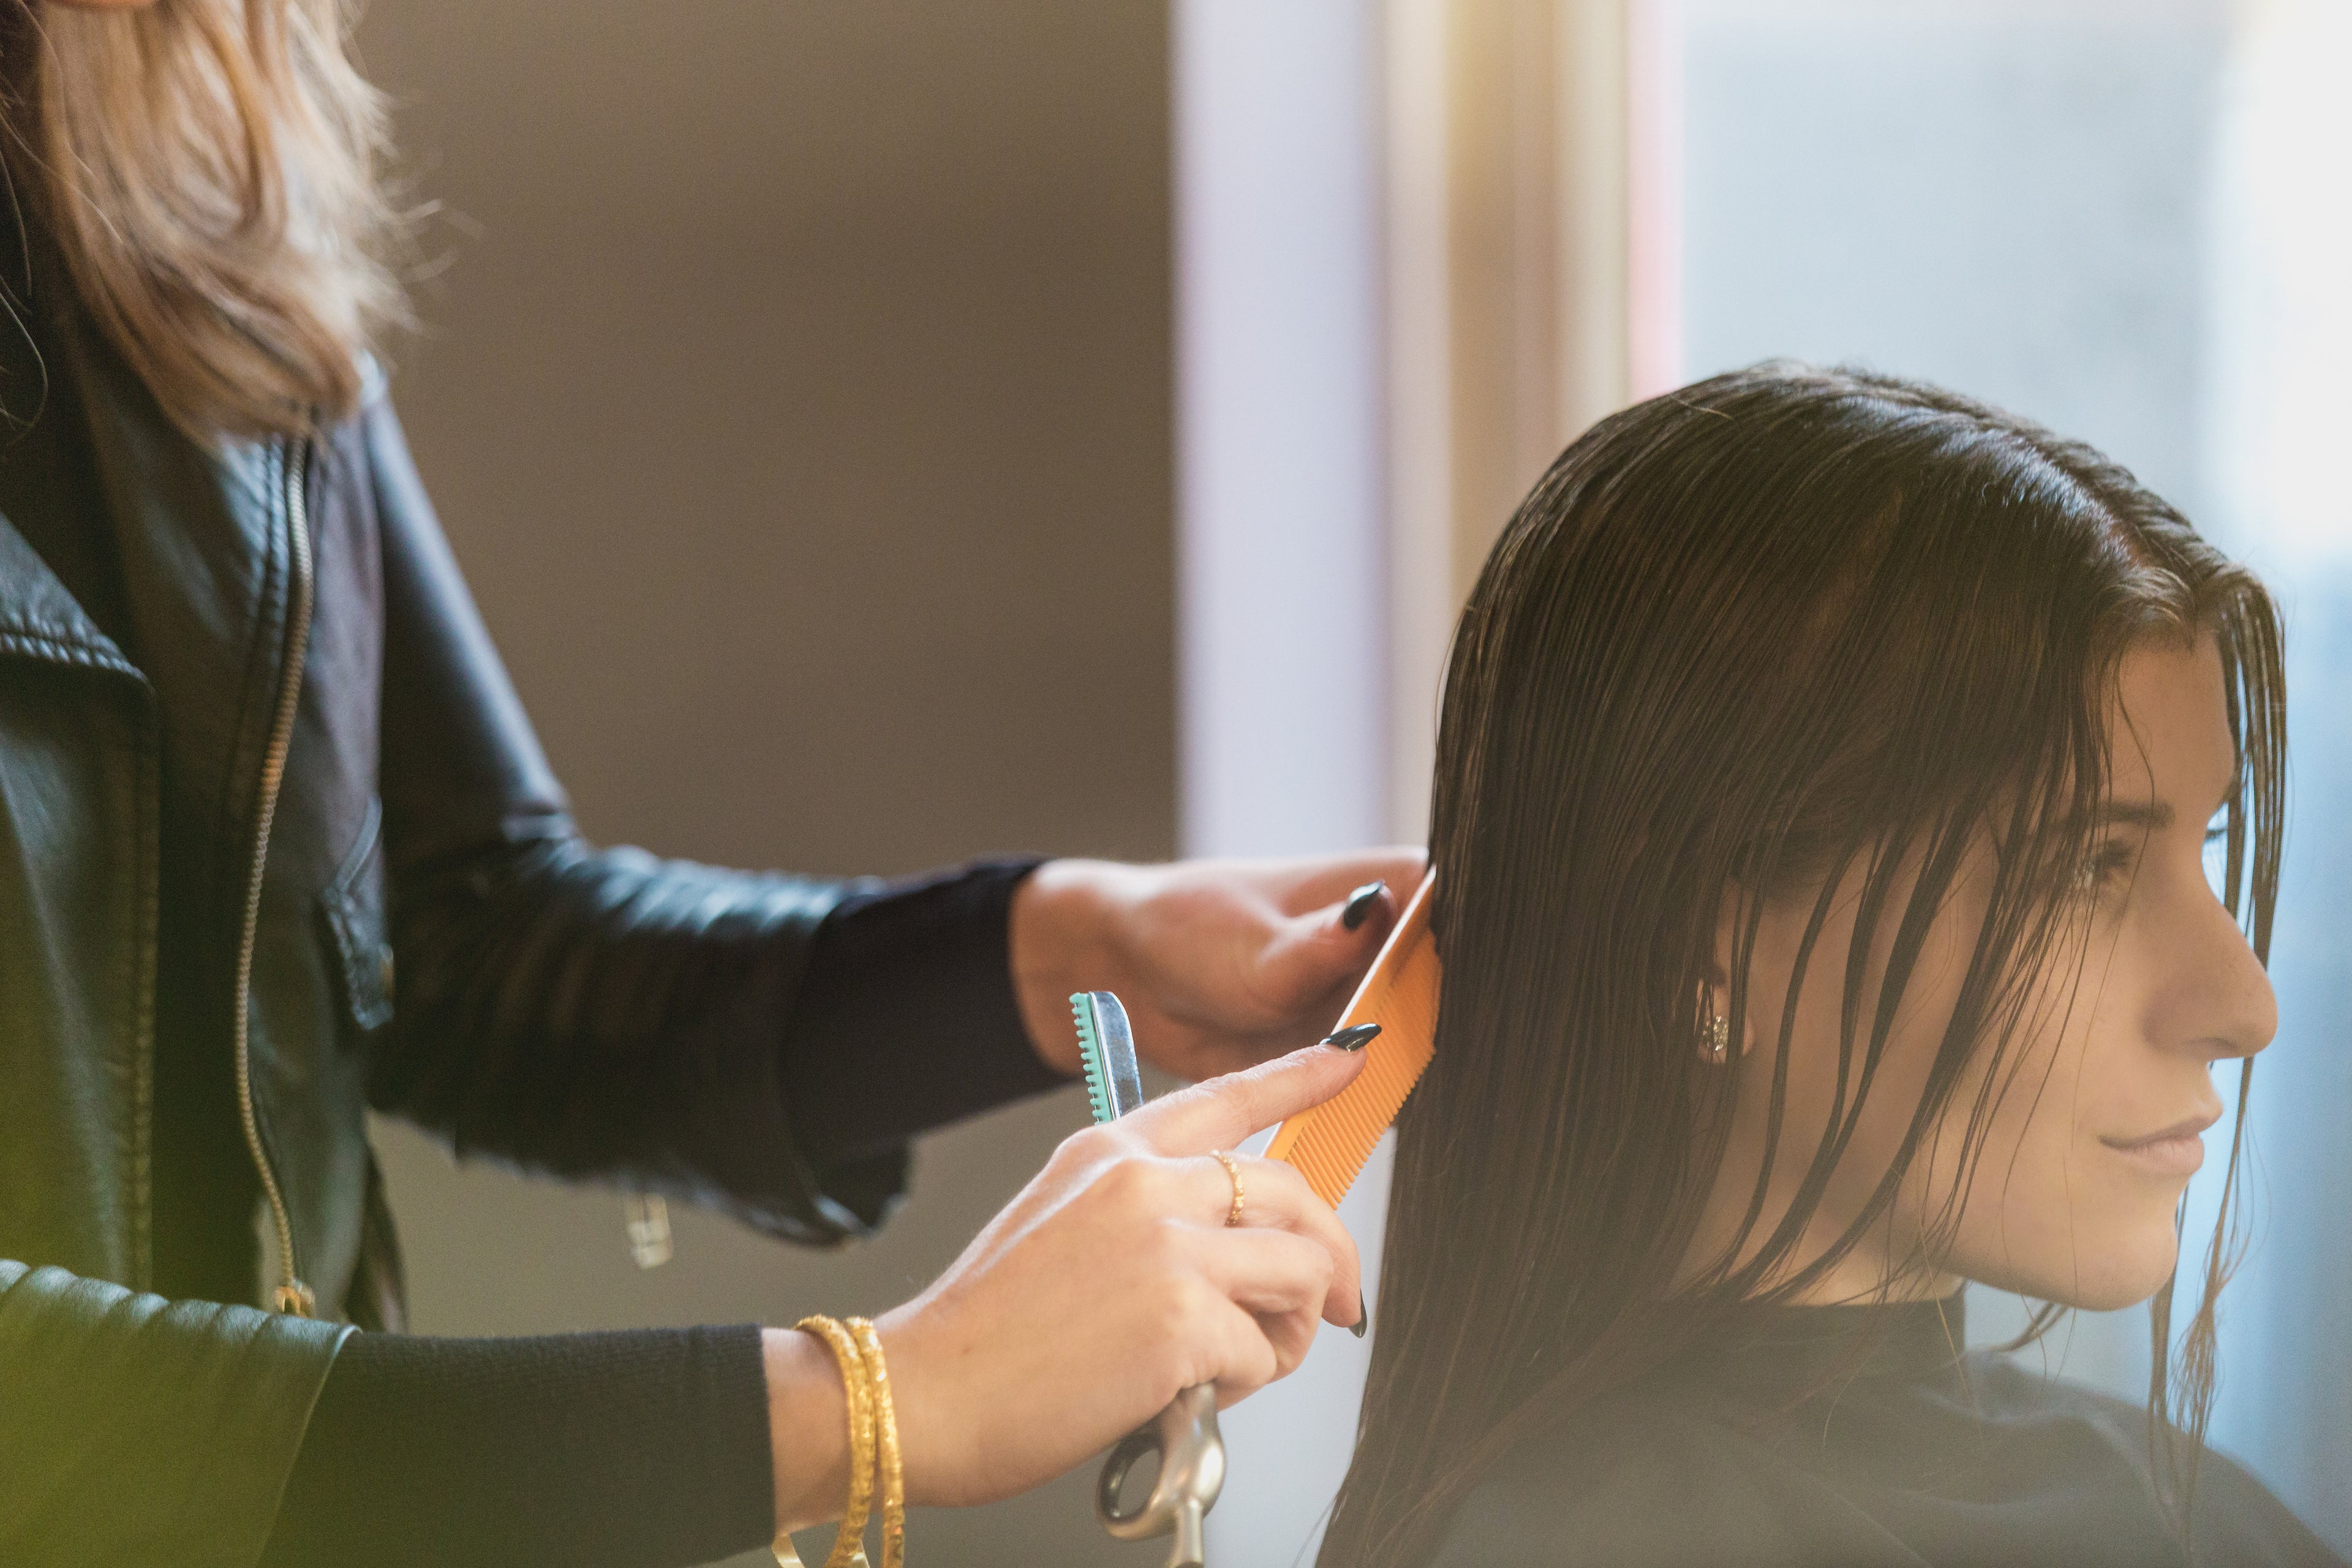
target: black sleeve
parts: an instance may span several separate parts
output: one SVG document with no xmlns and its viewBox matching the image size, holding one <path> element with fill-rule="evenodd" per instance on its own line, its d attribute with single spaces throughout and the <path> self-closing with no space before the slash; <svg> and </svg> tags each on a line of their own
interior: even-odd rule
<svg viewBox="0 0 2352 1568">
<path fill-rule="evenodd" d="M 1038 862 L 1025 858 L 986 862 L 852 892 L 820 926 L 787 1035 L 782 1080 L 800 1146 L 829 1188 L 841 1167 L 890 1156 L 911 1136 L 993 1106 L 1055 1088 L 1069 1080 L 1044 1064 L 1027 1036 L 1011 979 L 1008 918 L 1013 894 Z"/>
<path fill-rule="evenodd" d="M 646 1331 L 502 1340 L 445 1340 L 397 1335 L 353 1335 L 330 1373 L 297 1459 L 262 1568 L 331 1563 L 341 1568 L 478 1563 L 506 1568 L 642 1568 L 705 1562 L 760 1546 L 772 1534 L 772 1474 L 758 1331 L 751 1328 Z M 1032 1049 L 1013 990 L 1007 952 L 1011 899 L 1035 860 L 992 861 L 850 891 L 819 927 L 782 1047 L 781 1079 L 802 1149 L 829 1192 L 856 1184 L 859 1169 L 879 1160 L 895 1171 L 906 1139 L 974 1110 L 1064 1083 Z"/>
<path fill-rule="evenodd" d="M 321 1391 L 262 1560 L 263 1568 L 410 1568 L 427 1563 L 470 1568 L 659 1568 L 708 1562 L 763 1545 L 773 1534 L 773 1503 L 764 1372 L 758 1329 L 743 1326 L 482 1340 L 354 1334 L 341 1349 Z"/>
</svg>

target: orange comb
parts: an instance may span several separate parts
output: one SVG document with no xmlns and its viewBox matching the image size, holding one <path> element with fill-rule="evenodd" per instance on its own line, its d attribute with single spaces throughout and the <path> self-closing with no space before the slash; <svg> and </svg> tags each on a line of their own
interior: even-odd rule
<svg viewBox="0 0 2352 1568">
<path fill-rule="evenodd" d="M 1339 1030 L 1368 1023 L 1380 1025 L 1381 1032 L 1364 1047 L 1368 1058 L 1360 1075 L 1332 1100 L 1283 1121 L 1266 1148 L 1266 1158 L 1286 1160 L 1300 1171 L 1316 1194 L 1336 1208 L 1432 1058 L 1438 1005 L 1441 966 L 1428 921 L 1433 877 L 1425 874 L 1337 1026 Z"/>
</svg>

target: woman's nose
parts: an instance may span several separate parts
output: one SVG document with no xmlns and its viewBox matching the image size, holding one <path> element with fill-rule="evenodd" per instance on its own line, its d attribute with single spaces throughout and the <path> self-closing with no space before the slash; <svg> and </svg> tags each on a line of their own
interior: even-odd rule
<svg viewBox="0 0 2352 1568">
<path fill-rule="evenodd" d="M 2158 955 L 2165 974 L 2166 1037 L 2183 1048 L 2199 1051 L 2212 1058 L 2251 1057 L 2269 1046 L 2279 1026 L 2276 997 L 2267 973 L 2237 921 L 2210 889 L 2200 889 L 2186 929 L 2178 931 Z"/>
</svg>

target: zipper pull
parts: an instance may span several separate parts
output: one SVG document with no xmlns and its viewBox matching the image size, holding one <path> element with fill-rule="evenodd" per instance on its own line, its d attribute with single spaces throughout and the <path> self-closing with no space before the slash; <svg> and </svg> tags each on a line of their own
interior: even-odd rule
<svg viewBox="0 0 2352 1568">
<path fill-rule="evenodd" d="M 280 1313 L 304 1319 L 315 1317 L 315 1296 L 311 1289 L 297 1278 L 275 1288 L 274 1309 Z"/>
</svg>

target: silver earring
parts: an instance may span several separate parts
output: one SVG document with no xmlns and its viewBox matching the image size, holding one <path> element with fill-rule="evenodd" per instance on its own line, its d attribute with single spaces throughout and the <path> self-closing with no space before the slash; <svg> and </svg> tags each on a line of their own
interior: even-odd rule
<svg viewBox="0 0 2352 1568">
<path fill-rule="evenodd" d="M 1707 1060 L 1719 1066 L 1727 1061 L 1729 1054 L 1730 1028 L 1728 1019 L 1716 1015 L 1711 992 L 1702 992 L 1703 1020 L 1700 1036 Z"/>
</svg>

